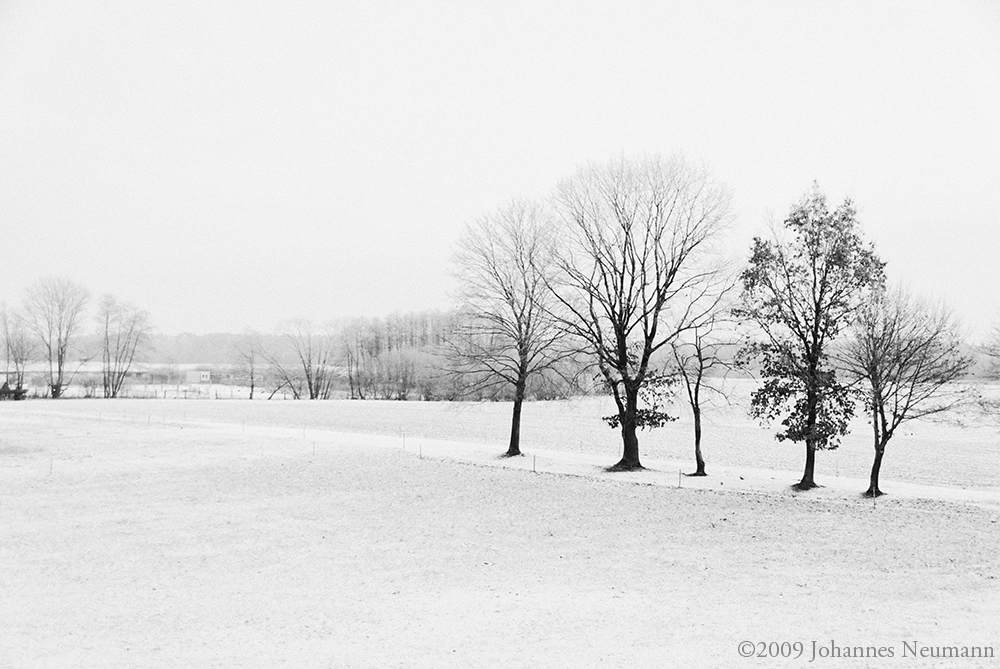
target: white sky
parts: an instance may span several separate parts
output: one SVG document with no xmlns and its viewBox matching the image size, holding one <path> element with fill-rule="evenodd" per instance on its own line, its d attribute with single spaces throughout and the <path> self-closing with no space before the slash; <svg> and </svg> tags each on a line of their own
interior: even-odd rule
<svg viewBox="0 0 1000 669">
<path fill-rule="evenodd" d="M 763 232 L 769 215 L 780 221 L 815 178 L 834 206 L 848 195 L 855 199 L 867 237 L 875 241 L 892 277 L 952 304 L 976 339 L 1000 316 L 1000 7 L 996 2 L 435 2 L 129 2 L 0 0 L 0 300 L 19 304 L 25 286 L 43 275 L 63 275 L 146 307 L 163 333 L 270 329 L 282 319 L 331 317 L 448 307 L 450 250 L 464 223 L 512 197 L 543 197 L 582 164 L 630 154 L 680 151 L 711 166 L 735 191 L 734 245 L 747 250 L 751 235 Z"/>
</svg>

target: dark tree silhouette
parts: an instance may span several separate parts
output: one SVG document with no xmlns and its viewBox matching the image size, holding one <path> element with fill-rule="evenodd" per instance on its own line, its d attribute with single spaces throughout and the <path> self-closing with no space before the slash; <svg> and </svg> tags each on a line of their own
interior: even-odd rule
<svg viewBox="0 0 1000 669">
<path fill-rule="evenodd" d="M 582 342 L 614 397 L 623 444 L 623 457 L 612 469 L 641 469 L 637 428 L 657 426 L 669 417 L 656 409 L 639 410 L 640 394 L 655 366 L 654 356 L 691 325 L 698 304 L 718 273 L 707 265 L 711 241 L 729 221 L 729 191 L 716 182 L 704 168 L 695 168 L 680 158 L 619 161 L 585 169 L 559 187 L 555 203 L 565 225 L 560 237 L 558 265 L 559 275 L 552 288 L 566 313 L 562 320 L 566 329 Z"/>
<path fill-rule="evenodd" d="M 874 433 L 874 458 L 867 496 L 878 496 L 884 494 L 879 488 L 879 475 L 886 446 L 903 422 L 951 410 L 966 394 L 952 384 L 970 368 L 972 360 L 960 352 L 961 338 L 958 325 L 947 308 L 928 304 L 914 299 L 901 288 L 891 292 L 881 291 L 859 311 L 852 338 L 845 347 L 843 359 L 846 370 L 861 382 Z"/>
<path fill-rule="evenodd" d="M 838 378 L 830 356 L 831 343 L 852 321 L 872 290 L 883 283 L 883 263 L 860 237 L 855 209 L 849 200 L 830 213 L 825 198 L 816 185 L 793 209 L 784 223 L 785 238 L 754 239 L 749 264 L 742 274 L 742 303 L 736 314 L 757 322 L 764 333 L 763 340 L 746 347 L 744 357 L 759 359 L 764 384 L 752 394 L 751 414 L 759 419 L 773 420 L 782 416 L 783 430 L 777 434 L 778 439 L 805 442 L 806 456 L 803 476 L 796 488 L 804 490 L 816 487 L 814 476 L 816 450 L 837 448 L 855 408 L 849 387 Z"/>
</svg>

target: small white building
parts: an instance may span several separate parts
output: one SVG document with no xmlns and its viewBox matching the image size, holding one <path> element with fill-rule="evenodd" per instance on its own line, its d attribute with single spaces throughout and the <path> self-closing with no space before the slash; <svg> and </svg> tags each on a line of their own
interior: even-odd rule
<svg viewBox="0 0 1000 669">
<path fill-rule="evenodd" d="M 186 378 L 185 382 L 188 384 L 211 384 L 211 372 L 202 370 L 190 370 L 186 372 Z"/>
</svg>

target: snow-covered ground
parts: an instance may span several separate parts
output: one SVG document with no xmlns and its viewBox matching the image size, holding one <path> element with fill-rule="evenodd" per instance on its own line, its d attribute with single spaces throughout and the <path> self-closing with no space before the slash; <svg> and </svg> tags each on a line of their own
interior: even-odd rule
<svg viewBox="0 0 1000 669">
<path fill-rule="evenodd" d="M 997 666 L 998 661 L 902 659 L 904 641 L 929 646 L 989 646 L 1000 656 L 1000 538 L 995 437 L 987 430 L 920 424 L 886 458 L 886 499 L 860 499 L 868 454 L 863 438 L 845 445 L 837 474 L 826 453 L 818 461 L 822 489 L 795 496 L 787 486 L 798 477 L 799 449 L 780 445 L 733 413 L 715 419 L 716 440 L 705 443 L 712 476 L 699 480 L 678 477 L 678 468 L 690 469 L 683 424 L 643 437 L 647 472 L 611 475 L 600 469 L 618 456 L 613 431 L 586 418 L 596 401 L 529 405 L 525 412 L 525 458 L 500 459 L 509 406 L 417 403 L 70 400 L 0 405 L 0 667 L 381 667 L 804 666 L 811 659 L 812 645 L 892 647 L 895 658 L 817 660 L 815 666 Z M 737 652 L 741 641 L 803 642 L 803 656 L 793 659 L 743 659 Z M 936 455 L 931 467 L 908 465 L 912 457 Z M 774 468 L 770 461 L 784 451 L 789 464 Z"/>
<path fill-rule="evenodd" d="M 124 418 L 136 422 L 200 422 L 314 429 L 329 431 L 415 437 L 490 445 L 503 450 L 508 439 L 511 405 L 506 403 L 396 402 L 374 401 L 245 401 L 223 399 L 233 390 L 223 386 L 200 387 L 202 398 L 219 397 L 219 401 L 76 400 L 47 405 L 44 401 L 30 401 L 23 410 Z M 895 481 L 972 489 L 1000 489 L 1000 425 L 980 425 L 974 418 L 950 416 L 947 422 L 917 421 L 905 424 L 889 444 L 882 467 L 883 490 L 892 494 Z M 732 406 L 713 407 L 705 412 L 703 450 L 711 473 L 722 467 L 754 468 L 793 472 L 791 483 L 800 477 L 805 453 L 802 444 L 780 443 L 774 439 L 775 428 L 763 427 L 746 416 L 746 397 L 753 382 L 738 380 L 731 382 Z M 522 419 L 522 449 L 528 453 L 546 450 L 591 454 L 605 464 L 613 464 L 620 456 L 621 442 L 618 432 L 609 428 L 599 417 L 614 413 L 613 401 L 605 396 L 562 401 L 525 403 Z M 839 477 L 866 479 L 872 462 L 871 429 L 862 416 L 857 418 L 840 448 L 817 454 L 816 480 L 824 485 Z M 693 469 L 693 431 L 690 417 L 682 406 L 674 411 L 681 418 L 661 429 L 639 433 L 643 461 L 678 461 L 685 470 Z"/>
</svg>

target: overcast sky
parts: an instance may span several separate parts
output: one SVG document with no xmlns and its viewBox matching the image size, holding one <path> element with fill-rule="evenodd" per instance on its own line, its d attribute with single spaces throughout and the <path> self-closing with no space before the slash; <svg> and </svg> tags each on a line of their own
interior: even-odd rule
<svg viewBox="0 0 1000 669">
<path fill-rule="evenodd" d="M 834 205 L 851 196 L 866 234 L 889 264 L 888 273 L 920 293 L 950 301 L 975 339 L 1000 315 L 1000 4 L 996 2 L 500 2 L 129 2 L 0 0 L 0 300 L 18 305 L 26 285 L 45 275 L 62 275 L 143 306 L 163 333 L 270 330 L 283 319 L 336 317 L 448 307 L 450 251 L 464 224 L 512 197 L 543 197 L 580 166 L 621 156 L 681 152 L 712 167 L 735 191 L 734 246 L 746 247 L 817 181 Z"/>
</svg>

